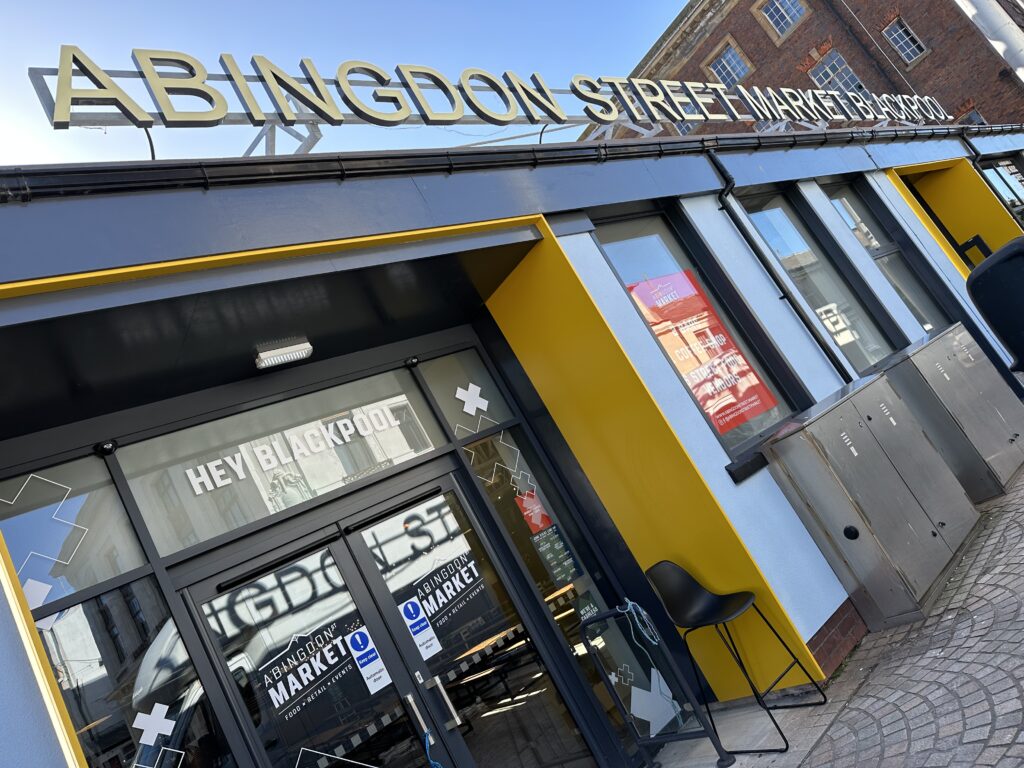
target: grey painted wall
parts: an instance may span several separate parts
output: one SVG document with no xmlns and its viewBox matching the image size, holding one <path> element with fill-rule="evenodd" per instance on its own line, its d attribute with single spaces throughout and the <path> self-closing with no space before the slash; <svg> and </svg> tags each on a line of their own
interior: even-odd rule
<svg viewBox="0 0 1024 768">
<path fill-rule="evenodd" d="M 0 657 L 3 661 L 2 695 L 0 695 L 0 765 L 13 767 L 55 768 L 66 764 L 47 712 L 36 680 L 30 668 L 27 653 L 18 633 L 11 607 L 4 598 L 0 600 Z"/>
</svg>

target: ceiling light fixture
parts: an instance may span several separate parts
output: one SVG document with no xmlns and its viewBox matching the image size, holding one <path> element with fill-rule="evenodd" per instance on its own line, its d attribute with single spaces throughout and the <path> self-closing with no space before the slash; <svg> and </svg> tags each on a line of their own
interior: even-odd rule
<svg viewBox="0 0 1024 768">
<path fill-rule="evenodd" d="M 258 345 L 255 349 L 255 362 L 257 369 L 264 369 L 309 358 L 312 353 L 312 346 L 306 338 L 300 337 L 276 341 Z"/>
</svg>

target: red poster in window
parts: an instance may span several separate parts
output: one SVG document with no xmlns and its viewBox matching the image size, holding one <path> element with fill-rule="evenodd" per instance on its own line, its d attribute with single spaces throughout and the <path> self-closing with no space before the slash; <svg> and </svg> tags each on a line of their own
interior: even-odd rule
<svg viewBox="0 0 1024 768">
<path fill-rule="evenodd" d="M 686 270 L 629 286 L 630 292 L 641 311 L 693 394 L 720 434 L 724 434 L 775 407 L 778 403 L 733 339 L 690 270 Z"/>
<path fill-rule="evenodd" d="M 552 520 L 534 491 L 530 491 L 525 494 L 516 496 L 515 500 L 530 530 L 531 535 L 536 534 L 552 526 Z"/>
</svg>

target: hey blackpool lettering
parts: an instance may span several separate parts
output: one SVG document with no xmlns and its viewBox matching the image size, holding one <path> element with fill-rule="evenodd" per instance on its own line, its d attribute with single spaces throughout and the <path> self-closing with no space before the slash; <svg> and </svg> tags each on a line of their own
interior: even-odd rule
<svg viewBox="0 0 1024 768">
<path fill-rule="evenodd" d="M 346 119 L 338 100 L 351 111 L 347 115 L 378 126 L 394 126 L 408 121 L 415 111 L 427 125 L 450 125 L 463 121 L 468 110 L 487 123 L 504 126 L 524 117 L 528 122 L 568 123 L 570 117 L 538 72 L 526 78 L 507 70 L 500 76 L 479 68 L 466 68 L 455 82 L 430 66 L 399 64 L 393 72 L 359 59 L 341 62 L 333 80 L 322 76 L 311 59 L 300 59 L 301 76 L 294 76 L 262 55 L 250 58 L 253 74 L 245 75 L 233 55 L 225 53 L 219 59 L 223 72 L 218 81 L 230 87 L 250 124 L 261 127 L 267 121 L 265 109 L 276 113 L 285 125 L 298 121 L 289 97 L 313 113 L 319 121 L 338 126 Z M 595 123 L 610 124 L 625 118 L 636 123 L 654 122 L 782 120 L 824 122 L 891 120 L 919 122 L 953 120 L 936 99 L 930 96 L 887 94 L 831 90 L 736 86 L 733 90 L 720 83 L 584 75 L 572 76 L 567 90 L 582 103 L 584 116 Z M 196 58 L 178 51 L 133 49 L 132 58 L 151 95 L 162 124 L 168 127 L 209 127 L 221 124 L 230 112 L 226 95 L 209 80 L 208 68 Z M 155 119 L 109 75 L 76 46 L 65 45 L 61 47 L 52 123 L 55 128 L 69 128 L 74 105 L 112 105 L 137 127 L 152 127 Z M 198 111 L 173 104 L 171 96 L 202 100 L 208 108 Z M 72 74 L 81 74 L 90 81 L 89 87 L 76 87 Z M 259 101 L 255 82 L 262 86 L 266 99 Z"/>
<path fill-rule="evenodd" d="M 299 459 L 348 443 L 357 434 L 365 438 L 374 433 L 400 427 L 400 423 L 388 408 L 374 408 L 353 416 L 311 426 L 300 434 L 288 434 L 286 442 L 276 436 L 266 445 L 248 445 L 262 469 L 268 472 L 280 466 L 292 463 Z M 186 475 L 196 496 L 231 484 L 237 480 L 246 480 L 246 456 L 239 450 L 232 454 L 186 469 Z"/>
</svg>

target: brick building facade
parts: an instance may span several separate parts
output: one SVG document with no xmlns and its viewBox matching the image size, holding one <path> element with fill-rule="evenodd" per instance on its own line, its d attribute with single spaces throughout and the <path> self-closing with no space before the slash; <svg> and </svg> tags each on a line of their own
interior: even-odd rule
<svg viewBox="0 0 1024 768">
<path fill-rule="evenodd" d="M 716 81 L 747 86 L 837 87 L 841 90 L 865 89 L 872 92 L 932 95 L 960 122 L 1013 123 L 1024 121 L 1024 7 L 1019 0 L 980 0 L 972 5 L 975 11 L 970 18 L 956 0 L 929 0 L 925 2 L 878 0 L 691 0 L 632 73 L 633 77 L 668 78 L 683 81 Z"/>
</svg>

